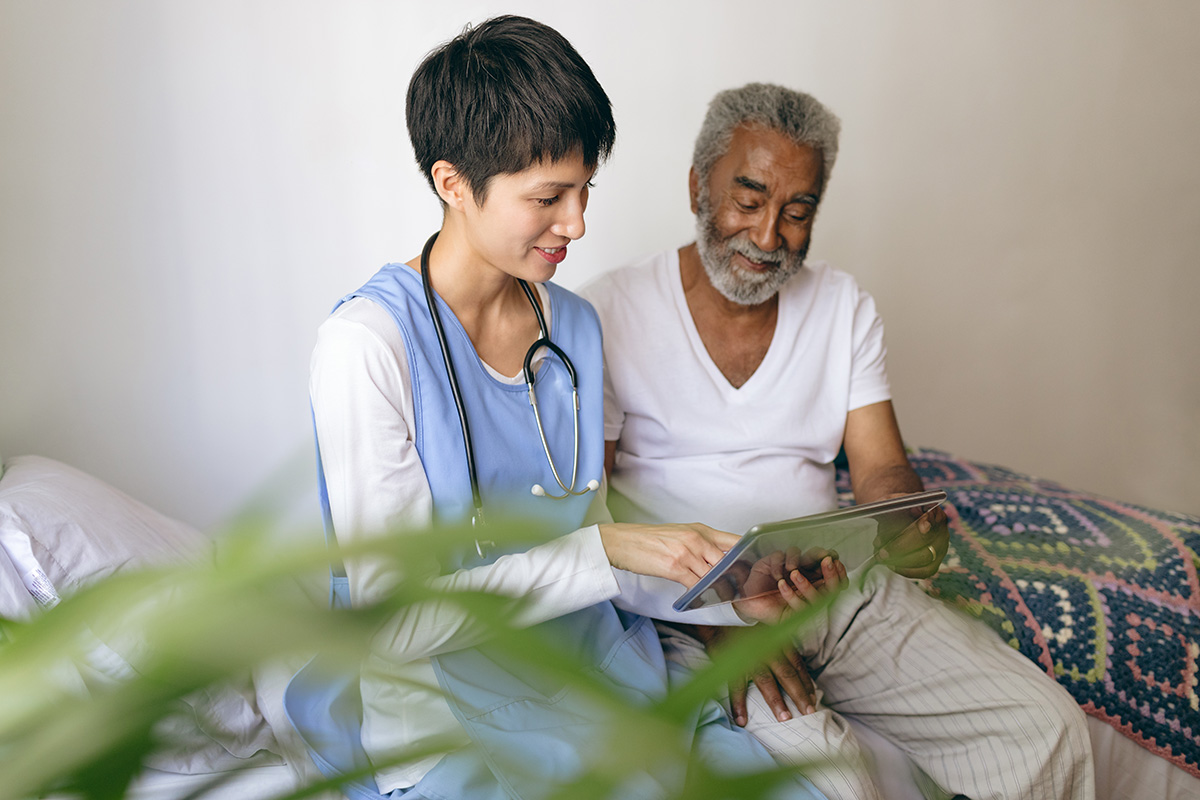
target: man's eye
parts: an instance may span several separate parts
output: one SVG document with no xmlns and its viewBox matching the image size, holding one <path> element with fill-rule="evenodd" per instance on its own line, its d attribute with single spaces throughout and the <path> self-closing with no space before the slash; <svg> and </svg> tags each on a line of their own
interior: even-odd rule
<svg viewBox="0 0 1200 800">
<path fill-rule="evenodd" d="M 748 212 L 756 210 L 758 208 L 758 204 L 753 202 L 739 200 L 735 199 L 734 202 L 735 206 L 740 210 Z"/>
<path fill-rule="evenodd" d="M 537 198 L 536 201 L 540 206 L 547 207 L 554 205 L 558 200 L 560 198 L 556 197 L 546 198 Z"/>
</svg>

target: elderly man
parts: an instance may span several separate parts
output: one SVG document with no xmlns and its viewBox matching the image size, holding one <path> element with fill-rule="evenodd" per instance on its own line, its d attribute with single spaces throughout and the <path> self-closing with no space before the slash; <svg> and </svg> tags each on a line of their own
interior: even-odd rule
<svg viewBox="0 0 1200 800">
<path fill-rule="evenodd" d="M 611 479 L 610 507 L 618 520 L 646 522 L 694 518 L 737 533 L 758 522 L 807 514 L 835 507 L 834 459 L 844 446 L 856 499 L 860 504 L 923 488 L 907 460 L 889 396 L 882 325 L 873 301 L 850 276 L 823 263 L 805 264 L 815 214 L 837 156 L 839 120 L 811 96 L 770 85 L 753 84 L 715 96 L 696 142 L 689 185 L 697 241 L 603 276 L 583 292 L 598 310 L 605 333 L 607 462 Z M 733 718 L 751 730 L 784 763 L 825 765 L 810 777 L 831 798 L 876 798 L 879 791 L 861 767 L 859 746 L 846 719 L 856 720 L 897 745 L 940 789 L 972 798 L 1085 798 L 1093 796 L 1093 767 L 1084 718 L 1074 701 L 1043 672 L 987 629 L 930 599 L 906 578 L 933 575 L 947 551 L 946 526 L 934 525 L 916 542 L 854 582 L 790 653 L 757 674 L 754 687 L 732 693 Z M 662 629 L 676 660 L 695 666 L 706 657 L 698 640 L 682 630 Z"/>
</svg>

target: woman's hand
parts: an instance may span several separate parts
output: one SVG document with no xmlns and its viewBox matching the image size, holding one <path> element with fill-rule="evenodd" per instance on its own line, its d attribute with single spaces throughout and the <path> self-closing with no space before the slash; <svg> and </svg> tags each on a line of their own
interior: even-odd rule
<svg viewBox="0 0 1200 800">
<path fill-rule="evenodd" d="M 699 523 L 649 525 L 645 524 L 605 523 L 598 525 L 602 542 L 610 563 L 614 567 L 636 573 L 669 579 L 690 588 L 741 538 L 737 535 L 717 530 Z"/>
</svg>

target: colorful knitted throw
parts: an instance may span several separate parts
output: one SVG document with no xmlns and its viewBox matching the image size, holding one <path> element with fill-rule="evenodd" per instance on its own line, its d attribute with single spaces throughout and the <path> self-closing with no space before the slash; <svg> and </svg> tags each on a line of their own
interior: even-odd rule
<svg viewBox="0 0 1200 800">
<path fill-rule="evenodd" d="M 1144 747 L 1200 778 L 1200 697 L 1197 684 L 1200 655 L 1200 585 L 1197 578 L 1200 518 L 1162 512 L 1065 489 L 1057 484 L 1000 468 L 965 461 L 933 450 L 917 450 L 909 458 L 928 488 L 947 491 L 951 546 L 939 574 L 925 585 L 927 591 L 985 621 L 1012 645 L 1041 666 L 1072 694 L 1086 713 L 1109 724 Z M 843 470 L 838 476 L 844 502 L 850 502 L 848 476 Z"/>
</svg>

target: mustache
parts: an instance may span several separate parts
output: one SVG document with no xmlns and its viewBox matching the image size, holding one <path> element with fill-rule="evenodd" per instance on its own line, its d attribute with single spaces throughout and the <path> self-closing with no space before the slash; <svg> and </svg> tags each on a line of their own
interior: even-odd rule
<svg viewBox="0 0 1200 800">
<path fill-rule="evenodd" d="M 802 260 L 806 257 L 808 248 L 806 243 L 799 251 L 790 251 L 786 244 L 782 244 L 774 250 L 770 251 L 763 250 L 744 237 L 739 235 L 724 241 L 725 248 L 733 253 L 737 253 L 756 262 L 778 266 L 786 263 L 793 258 L 798 258 Z"/>
<path fill-rule="evenodd" d="M 770 252 L 763 250 L 742 237 L 736 237 L 726 241 L 726 247 L 731 251 L 759 263 L 766 263 L 777 265 L 784 261 L 787 254 L 785 245 Z"/>
</svg>

